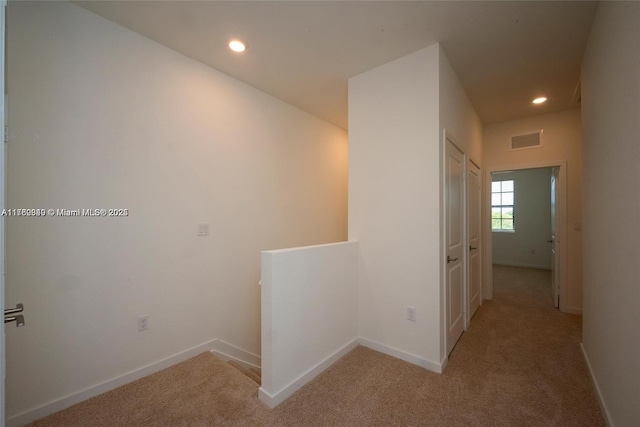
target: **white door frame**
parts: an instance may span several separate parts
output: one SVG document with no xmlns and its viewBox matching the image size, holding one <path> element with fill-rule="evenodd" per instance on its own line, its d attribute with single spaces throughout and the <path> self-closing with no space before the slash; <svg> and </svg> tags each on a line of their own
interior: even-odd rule
<svg viewBox="0 0 640 427">
<path fill-rule="evenodd" d="M 491 208 L 491 173 L 503 171 L 558 167 L 559 173 L 558 197 L 559 201 L 556 212 L 557 218 L 557 233 L 559 246 L 557 267 L 559 271 L 560 282 L 560 297 L 559 310 L 565 312 L 567 304 L 567 191 L 567 160 L 557 160 L 538 163 L 524 164 L 506 164 L 495 166 L 485 170 L 484 200 L 483 243 L 484 252 L 483 275 L 483 284 L 484 298 L 493 299 L 492 264 L 493 259 L 492 253 Z"/>
<path fill-rule="evenodd" d="M 465 174 L 466 178 L 465 186 L 466 196 L 466 218 L 465 222 L 466 230 L 465 234 L 466 240 L 466 247 L 470 249 L 471 241 L 471 233 L 470 231 L 472 218 L 471 217 L 471 202 L 470 200 L 471 192 L 469 188 L 470 182 L 469 178 L 470 170 L 470 162 L 478 169 L 479 188 L 477 212 L 480 217 L 479 220 L 477 256 L 479 257 L 478 286 L 478 309 L 482 306 L 483 298 L 483 250 L 482 246 L 483 242 L 482 201 L 482 168 L 472 159 L 466 155 L 467 159 L 466 165 L 467 169 Z M 471 253 L 469 249 L 467 252 L 466 271 L 466 299 L 467 323 L 465 329 L 467 329 L 471 321 L 472 316 L 471 309 L 471 299 L 470 290 L 472 285 L 471 280 Z"/>
<path fill-rule="evenodd" d="M 451 142 L 463 155 L 462 164 L 462 169 L 463 182 L 462 189 L 463 193 L 462 198 L 462 214 L 464 219 L 462 230 L 462 239 L 464 248 L 468 246 L 467 207 L 467 177 L 469 157 L 457 140 L 451 133 L 444 129 L 442 133 L 441 150 L 441 184 L 440 192 L 441 230 L 440 234 L 441 240 L 441 251 L 440 255 L 441 263 L 440 277 L 441 283 L 441 342 L 442 346 L 441 357 L 442 357 L 441 364 L 443 370 L 448 360 L 448 312 L 447 289 L 447 241 L 446 232 L 447 226 L 446 193 L 446 149 L 447 141 Z M 462 253 L 461 266 L 463 273 L 463 331 L 467 330 L 469 326 L 469 319 L 467 319 L 468 305 L 468 274 L 467 270 L 468 256 L 468 251 L 463 249 Z"/>
</svg>

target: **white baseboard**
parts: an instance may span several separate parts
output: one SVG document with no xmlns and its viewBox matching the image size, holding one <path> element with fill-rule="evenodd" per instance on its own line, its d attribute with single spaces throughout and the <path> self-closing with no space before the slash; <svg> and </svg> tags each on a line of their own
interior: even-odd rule
<svg viewBox="0 0 640 427">
<path fill-rule="evenodd" d="M 233 360 L 248 368 L 252 367 L 261 368 L 261 358 L 254 354 L 217 339 L 203 343 L 105 381 L 7 418 L 6 423 L 7 427 L 19 427 L 88 399 L 157 372 L 198 355 L 203 352 L 210 351 L 225 361 Z M 446 356 L 440 363 L 436 363 L 410 353 L 364 338 L 356 338 L 339 349 L 278 392 L 272 394 L 260 387 L 259 392 L 259 399 L 268 406 L 272 408 L 278 405 L 357 346 L 361 345 L 424 368 L 437 373 L 441 373 L 448 362 Z"/>
<path fill-rule="evenodd" d="M 260 356 L 254 354 L 246 351 L 220 340 L 214 340 L 211 352 L 213 353 L 221 359 L 225 361 L 233 360 L 238 363 L 246 369 L 253 368 L 261 369 L 261 360 Z"/>
<path fill-rule="evenodd" d="M 595 389 L 597 398 L 605 421 L 606 425 L 610 427 L 614 427 L 610 413 L 603 399 L 599 385 L 593 371 L 586 351 L 582 343 L 580 343 L 581 350 L 585 360 L 590 376 Z"/>
<path fill-rule="evenodd" d="M 341 358 L 350 351 L 360 345 L 388 355 L 437 373 L 442 373 L 448 361 L 446 357 L 439 363 L 433 362 L 421 357 L 380 343 L 375 341 L 360 337 L 355 339 L 341 348 L 309 370 L 278 392 L 274 393 L 270 393 L 261 386 L 259 390 L 259 399 L 269 407 L 273 408 L 281 403 L 306 384 Z"/>
<path fill-rule="evenodd" d="M 548 265 L 537 265 L 525 263 L 511 262 L 507 262 L 495 261 L 491 264 L 496 265 L 505 266 L 516 267 L 529 268 L 547 270 L 551 270 L 551 267 Z"/>
<path fill-rule="evenodd" d="M 581 308 L 571 307 L 566 307 L 562 312 L 570 314 L 582 315 L 583 313 L 582 309 Z"/>
<path fill-rule="evenodd" d="M 274 393 L 269 393 L 261 386 L 259 390 L 259 399 L 269 407 L 274 408 L 314 378 L 321 373 L 346 354 L 357 346 L 359 342 L 357 338 L 339 349 L 324 360 L 300 376 L 278 392 Z"/>
<path fill-rule="evenodd" d="M 99 383 L 84 389 L 7 418 L 6 427 L 19 427 L 93 397 L 149 375 L 155 373 L 207 351 L 212 351 L 226 356 L 226 360 L 233 359 L 242 364 L 259 367 L 261 362 L 259 357 L 220 340 L 216 339 L 203 343 L 154 362 L 111 379 Z"/>
<path fill-rule="evenodd" d="M 438 373 L 442 373 L 446 363 L 439 362 L 434 362 L 416 355 L 398 349 L 378 342 L 361 337 L 359 340 L 359 344 L 377 351 L 397 358 L 410 363 L 424 368 L 430 371 Z"/>
<path fill-rule="evenodd" d="M 441 367 L 441 372 L 438 373 L 442 373 L 446 367 L 448 363 L 448 356 L 445 355 L 441 361 L 440 363 Z"/>
</svg>

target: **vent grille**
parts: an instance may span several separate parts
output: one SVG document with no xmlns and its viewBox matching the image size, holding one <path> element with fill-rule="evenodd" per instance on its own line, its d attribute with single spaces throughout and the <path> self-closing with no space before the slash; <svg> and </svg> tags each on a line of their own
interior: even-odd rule
<svg viewBox="0 0 640 427">
<path fill-rule="evenodd" d="M 513 136 L 511 139 L 511 149 L 513 150 L 533 148 L 539 148 L 542 144 L 542 131 L 537 132 L 523 135 Z"/>
</svg>

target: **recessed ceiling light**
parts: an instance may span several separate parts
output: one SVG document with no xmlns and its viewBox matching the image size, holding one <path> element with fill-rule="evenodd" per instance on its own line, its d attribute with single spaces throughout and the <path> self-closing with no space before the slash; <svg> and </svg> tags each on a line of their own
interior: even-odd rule
<svg viewBox="0 0 640 427">
<path fill-rule="evenodd" d="M 534 99 L 532 102 L 535 104 L 540 104 L 544 103 L 547 99 L 546 97 L 541 97 Z"/>
<path fill-rule="evenodd" d="M 235 52 L 240 53 L 244 52 L 246 49 L 246 45 L 243 41 L 236 39 L 234 39 L 229 41 L 228 46 L 231 50 Z"/>
</svg>

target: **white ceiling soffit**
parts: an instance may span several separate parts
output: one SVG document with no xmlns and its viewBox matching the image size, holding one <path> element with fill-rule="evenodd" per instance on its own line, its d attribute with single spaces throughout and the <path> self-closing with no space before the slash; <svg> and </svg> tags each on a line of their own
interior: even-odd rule
<svg viewBox="0 0 640 427">
<path fill-rule="evenodd" d="M 439 41 L 484 124 L 574 108 L 572 100 L 579 77 L 581 60 L 596 7 L 596 2 L 475 2 L 269 1 L 80 1 L 75 3 L 104 17 L 345 129 L 347 125 L 347 82 L 348 78 Z M 234 36 L 245 40 L 250 48 L 242 56 L 227 50 L 226 41 Z M 532 106 L 531 100 L 542 93 L 549 99 L 544 105 Z"/>
</svg>

